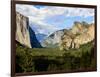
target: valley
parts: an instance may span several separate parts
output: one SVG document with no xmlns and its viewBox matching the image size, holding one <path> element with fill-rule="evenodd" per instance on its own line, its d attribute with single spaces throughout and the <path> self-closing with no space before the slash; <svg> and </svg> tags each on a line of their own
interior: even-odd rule
<svg viewBox="0 0 100 77">
<path fill-rule="evenodd" d="M 36 27 L 39 25 L 29 25 L 29 18 L 17 12 L 16 13 L 16 40 L 15 38 L 16 46 L 16 72 L 19 73 L 34 72 L 59 71 L 65 71 L 70 72 L 68 71 L 86 70 L 90 70 L 90 71 L 94 69 L 95 71 L 96 65 L 96 53 L 94 49 L 95 47 L 95 29 L 94 31 L 95 24 L 93 23 L 89 24 L 83 21 L 84 22 L 74 22 L 72 28 L 68 29 L 66 28 L 59 30 L 57 30 L 53 32 L 49 35 L 46 35 L 44 31 L 44 35 L 43 33 L 36 33 L 36 29 L 38 30 Z M 35 30 L 31 28 L 35 26 Z M 41 29 L 40 31 L 42 32 Z"/>
<path fill-rule="evenodd" d="M 75 71 L 80 70 L 88 70 L 95 69 L 96 65 L 95 53 L 94 48 L 92 42 L 90 42 L 90 43 L 82 45 L 79 49 L 73 49 L 65 51 L 60 51 L 60 50 L 56 48 L 57 49 L 53 48 L 32 48 L 32 49 L 25 47 L 23 49 L 23 46 L 20 46 L 18 43 L 16 46 L 16 56 L 17 62 L 16 62 L 18 70 L 16 68 L 17 73 L 20 72 L 36 72 L 51 71 L 58 71 L 56 70 L 64 71 L 62 70 L 68 71 L 68 70 L 70 71 L 77 70 Z"/>
</svg>

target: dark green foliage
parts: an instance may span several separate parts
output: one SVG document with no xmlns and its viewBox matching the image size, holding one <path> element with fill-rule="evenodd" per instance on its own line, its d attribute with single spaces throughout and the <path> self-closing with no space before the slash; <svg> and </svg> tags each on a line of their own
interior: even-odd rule
<svg viewBox="0 0 100 77">
<path fill-rule="evenodd" d="M 30 53 L 31 52 L 27 50 L 29 49 L 27 48 L 22 49 L 22 46 L 20 46 L 16 45 L 18 46 L 16 50 L 17 50 L 16 53 L 16 63 L 17 67 L 16 68 L 16 72 L 31 72 L 33 68 L 32 67 L 34 63 L 32 61 L 32 57 Z M 20 69 L 18 69 L 19 66 Z"/>
<path fill-rule="evenodd" d="M 89 25 L 87 22 L 83 21 L 82 24 L 83 26 L 88 27 Z"/>
<path fill-rule="evenodd" d="M 95 69 L 96 67 L 96 59 L 95 55 L 96 55 L 94 52 L 94 47 L 91 41 L 90 43 L 83 45 L 78 49 L 72 49 L 65 51 L 61 51 L 57 48 L 32 48 L 32 49 L 21 46 L 18 44 L 16 44 L 16 70 L 17 74 L 19 71 L 19 73 L 24 72 L 33 72 L 48 71 L 66 70 L 75 70 L 90 69 Z"/>
</svg>

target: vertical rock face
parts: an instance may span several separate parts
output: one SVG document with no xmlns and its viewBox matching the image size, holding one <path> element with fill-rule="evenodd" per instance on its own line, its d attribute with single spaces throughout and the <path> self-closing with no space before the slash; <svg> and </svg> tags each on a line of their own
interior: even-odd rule
<svg viewBox="0 0 100 77">
<path fill-rule="evenodd" d="M 16 13 L 16 40 L 21 44 L 25 46 L 31 48 L 35 48 L 33 47 L 38 48 L 42 47 L 40 43 L 38 41 L 35 35 L 35 33 L 31 28 L 29 25 L 29 19 L 21 14 L 17 12 Z"/>
<path fill-rule="evenodd" d="M 16 40 L 23 45 L 28 47 L 31 48 L 32 48 L 30 41 L 30 37 L 28 29 L 29 29 L 28 22 L 28 18 L 24 16 L 17 12 L 16 13 Z"/>
<path fill-rule="evenodd" d="M 37 39 L 35 33 L 31 28 L 30 26 L 29 29 L 30 41 L 32 48 L 35 48 L 33 47 L 37 48 L 41 48 L 42 47 L 38 40 Z"/>
<path fill-rule="evenodd" d="M 94 24 L 90 24 L 90 27 L 89 25 L 87 33 L 90 35 L 92 41 L 95 37 L 95 29 Z"/>
<path fill-rule="evenodd" d="M 95 37 L 94 32 L 95 34 L 94 24 L 90 24 L 87 28 L 87 30 L 79 35 L 80 36 L 76 36 L 74 40 L 74 43 L 79 47 L 78 45 L 86 44 L 87 43 L 92 41 L 92 39 L 93 41 Z M 77 47 L 76 46 L 76 48 L 77 48 Z"/>
<path fill-rule="evenodd" d="M 68 50 L 70 48 L 72 40 L 70 36 L 66 35 L 63 35 L 59 44 L 60 51 L 61 50 Z"/>
</svg>

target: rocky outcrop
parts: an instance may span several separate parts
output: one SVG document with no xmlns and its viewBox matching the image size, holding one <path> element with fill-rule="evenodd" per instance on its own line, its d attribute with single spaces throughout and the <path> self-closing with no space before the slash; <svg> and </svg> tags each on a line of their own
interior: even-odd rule
<svg viewBox="0 0 100 77">
<path fill-rule="evenodd" d="M 42 43 L 42 46 L 45 47 L 58 47 L 61 40 L 61 36 L 65 33 L 63 31 L 65 30 L 60 30 L 58 31 L 57 31 L 53 33 L 50 35 L 45 39 L 44 40 Z"/>
<path fill-rule="evenodd" d="M 75 22 L 72 28 L 73 29 L 68 30 L 66 29 L 60 30 L 55 32 L 45 39 L 42 45 L 45 47 L 59 47 L 61 51 L 62 50 L 67 50 L 71 48 L 78 48 L 81 46 L 79 45 L 85 44 L 94 40 L 94 32 L 95 34 L 94 30 L 95 32 L 94 27 L 96 25 L 92 24 L 88 24 L 84 22 L 80 23 L 81 22 Z"/>
<path fill-rule="evenodd" d="M 30 41 L 30 37 L 28 29 L 29 28 L 28 23 L 28 18 L 24 16 L 17 12 L 16 13 L 16 40 L 23 45 L 28 46 L 26 47 L 32 48 Z"/>
<path fill-rule="evenodd" d="M 31 48 L 35 47 L 40 48 L 41 46 L 37 39 L 35 35 L 35 32 L 33 31 L 29 25 L 29 19 L 25 16 L 17 12 L 16 13 L 16 41 L 17 41 L 24 46 Z"/>
<path fill-rule="evenodd" d="M 82 23 L 78 22 L 74 22 L 74 24 L 71 30 L 70 30 L 73 34 L 82 33 L 86 30 L 86 29 L 85 25 L 84 27 Z"/>
<path fill-rule="evenodd" d="M 61 40 L 61 44 L 60 44 L 60 47 L 62 51 L 62 49 L 66 49 L 67 48 L 67 51 L 69 48 L 79 48 L 80 47 L 80 45 L 86 44 L 86 43 L 93 41 L 95 37 L 94 37 L 94 34 L 95 32 L 94 32 L 95 30 L 94 30 L 94 24 L 88 24 L 88 25 L 85 25 L 80 23 L 75 24 L 74 27 L 70 30 L 71 32 L 70 35 L 67 34 L 67 35 L 65 34 L 62 37 L 67 36 L 64 40 Z M 70 40 L 68 40 L 69 38 L 67 38 L 68 36 L 70 37 Z M 65 46 L 62 45 L 63 43 Z M 76 26 L 75 26 L 76 25 Z M 65 40 L 65 41 L 64 40 Z M 66 47 L 65 46 L 66 46 Z"/>
<path fill-rule="evenodd" d="M 92 41 L 92 39 L 93 41 L 95 37 L 94 36 L 95 31 L 94 33 L 95 29 L 94 31 L 94 24 L 90 24 L 87 28 L 87 30 L 79 35 L 75 37 L 74 41 L 75 45 L 78 45 L 74 47 L 77 48 L 79 48 L 80 45 L 85 44 Z"/>
</svg>

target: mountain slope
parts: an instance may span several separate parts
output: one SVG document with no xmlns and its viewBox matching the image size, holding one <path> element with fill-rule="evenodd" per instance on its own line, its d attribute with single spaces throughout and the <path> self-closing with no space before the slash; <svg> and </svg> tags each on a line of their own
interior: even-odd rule
<svg viewBox="0 0 100 77">
<path fill-rule="evenodd" d="M 31 28 L 30 26 L 29 29 L 30 40 L 32 48 L 35 48 L 33 47 L 37 48 L 41 48 L 42 47 L 38 40 L 37 39 L 35 33 Z"/>
<path fill-rule="evenodd" d="M 43 41 L 42 46 L 47 47 L 52 47 L 50 48 L 54 47 L 58 47 L 62 50 L 63 49 L 68 50 L 70 48 L 78 48 L 81 46 L 79 45 L 85 44 L 94 40 L 95 39 L 94 34 L 95 33 L 94 30 L 95 32 L 94 28 L 94 24 L 88 24 L 84 22 L 85 23 L 81 22 L 77 22 L 73 24 L 75 25 L 70 29 L 69 30 L 65 29 L 57 31 L 53 33 L 49 36 Z"/>
<path fill-rule="evenodd" d="M 61 36 L 65 33 L 63 31 L 65 30 L 60 30 L 58 31 L 57 31 L 53 33 L 43 40 L 42 45 L 44 47 L 57 47 L 59 42 L 60 42 Z"/>
<path fill-rule="evenodd" d="M 34 31 L 33 31 L 29 25 L 29 19 L 21 14 L 17 12 L 16 13 L 16 41 L 17 41 L 24 46 L 31 48 L 35 48 L 34 47 L 38 48 L 42 47 L 37 39 Z"/>
</svg>

